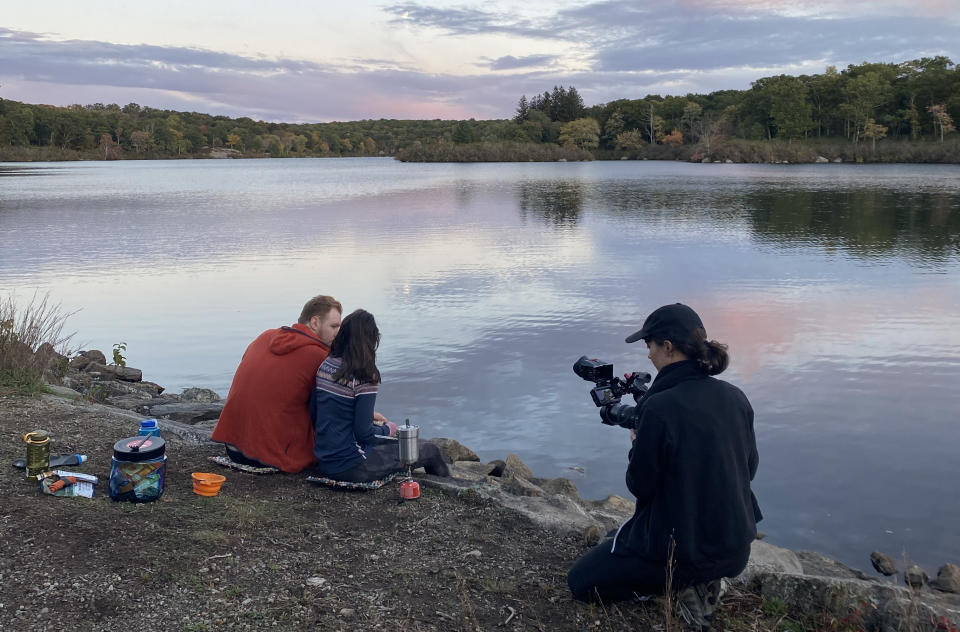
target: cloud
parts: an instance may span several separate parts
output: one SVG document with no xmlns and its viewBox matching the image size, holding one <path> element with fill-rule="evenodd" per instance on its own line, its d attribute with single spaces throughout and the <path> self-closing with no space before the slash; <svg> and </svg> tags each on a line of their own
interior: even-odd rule
<svg viewBox="0 0 960 632">
<path fill-rule="evenodd" d="M 507 55 L 493 60 L 489 60 L 485 65 L 492 70 L 511 70 L 520 68 L 541 67 L 552 65 L 557 60 L 557 56 L 553 55 L 530 55 L 518 58 L 511 55 Z"/>
<path fill-rule="evenodd" d="M 548 27 L 549 21 L 543 20 L 537 22 L 506 11 L 498 13 L 465 7 L 457 8 L 435 7 L 409 2 L 386 6 L 383 11 L 393 16 L 391 23 L 398 26 L 437 29 L 445 34 L 458 36 L 469 35 L 508 34 L 526 37 L 545 38 L 557 37 L 556 32 Z"/>
<path fill-rule="evenodd" d="M 751 82 L 763 76 L 822 72 L 826 65 L 840 66 L 867 61 L 898 62 L 925 56 L 960 57 L 956 36 L 960 13 L 945 11 L 947 0 L 925 0 L 912 9 L 904 0 L 854 0 L 842 5 L 809 0 L 676 0 L 672 3 L 620 0 L 599 0 L 584 5 L 564 4 L 538 12 L 537 4 L 523 6 L 524 13 L 494 2 L 482 6 L 434 6 L 413 2 L 394 3 L 382 9 L 401 50 L 405 38 L 414 37 L 422 47 L 396 61 L 378 50 L 377 57 L 360 56 L 333 64 L 279 56 L 236 54 L 202 48 L 57 39 L 54 35 L 0 28 L 0 80 L 5 98 L 66 104 L 85 100 L 80 95 L 103 93 L 100 102 L 137 100 L 155 107 L 184 108 L 270 120 L 301 121 L 352 120 L 362 118 L 508 118 L 520 94 L 536 94 L 557 85 L 575 85 L 588 105 L 655 94 L 707 93 L 715 90 L 748 88 Z M 425 72 L 412 60 L 429 55 L 441 69 L 443 55 L 453 45 L 461 51 L 484 47 L 474 60 L 476 72 Z"/>
</svg>

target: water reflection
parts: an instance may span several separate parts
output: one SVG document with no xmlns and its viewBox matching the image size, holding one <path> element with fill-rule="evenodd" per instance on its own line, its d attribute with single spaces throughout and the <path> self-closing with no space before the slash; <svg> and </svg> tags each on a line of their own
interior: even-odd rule
<svg viewBox="0 0 960 632">
<path fill-rule="evenodd" d="M 584 196 L 584 187 L 580 182 L 574 181 L 533 182 L 525 181 L 517 184 L 517 202 L 521 218 L 525 221 L 528 217 L 551 226 L 568 228 L 574 226 L 578 223 L 583 208 Z"/>
<path fill-rule="evenodd" d="M 779 246 L 793 243 L 804 245 L 816 244 L 828 248 L 842 249 L 855 256 L 874 257 L 894 253 L 915 261 L 936 265 L 956 256 L 960 247 L 960 200 L 955 192 L 916 192 L 906 193 L 892 190 L 859 188 L 850 190 L 755 190 L 744 193 L 743 204 L 748 209 L 751 225 L 758 240 Z"/>
</svg>

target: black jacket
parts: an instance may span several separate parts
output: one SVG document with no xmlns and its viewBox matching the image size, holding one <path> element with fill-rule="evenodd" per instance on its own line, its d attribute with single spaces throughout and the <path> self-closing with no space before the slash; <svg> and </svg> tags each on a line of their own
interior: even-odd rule
<svg viewBox="0 0 960 632">
<path fill-rule="evenodd" d="M 745 560 L 744 556 L 756 534 L 756 523 L 762 517 L 749 485 L 759 465 L 753 424 L 753 411 L 745 395 L 733 385 L 701 373 L 695 361 L 683 361 L 663 367 L 637 408 L 637 436 L 629 455 L 626 484 L 637 500 L 634 516 L 622 526 L 613 543 L 613 552 L 637 555 L 650 560 L 666 560 L 671 533 L 676 543 L 674 559 L 677 563 L 719 570 L 729 576 L 739 573 Z M 739 568 L 726 568 L 728 561 Z"/>
</svg>

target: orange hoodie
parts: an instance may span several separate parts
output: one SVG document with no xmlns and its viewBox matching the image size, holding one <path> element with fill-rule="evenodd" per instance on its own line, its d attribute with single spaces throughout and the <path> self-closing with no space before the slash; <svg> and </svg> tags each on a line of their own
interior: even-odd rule
<svg viewBox="0 0 960 632">
<path fill-rule="evenodd" d="M 224 407 L 212 436 L 214 441 L 232 444 L 248 457 L 290 473 L 298 472 L 313 464 L 314 431 L 310 417 L 308 404 L 315 382 L 316 370 L 329 353 L 329 347 L 319 340 L 305 325 L 296 324 L 291 327 L 267 330 L 249 345 L 236 372 Z"/>
</svg>

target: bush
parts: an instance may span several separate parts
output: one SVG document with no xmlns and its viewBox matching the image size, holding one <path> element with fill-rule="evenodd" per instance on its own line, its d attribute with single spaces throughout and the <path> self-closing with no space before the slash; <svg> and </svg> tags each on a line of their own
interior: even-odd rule
<svg viewBox="0 0 960 632">
<path fill-rule="evenodd" d="M 573 161 L 593 160 L 593 153 L 574 146 L 560 146 L 550 143 L 525 143 L 510 141 L 499 141 L 464 144 L 442 143 L 422 144 L 418 143 L 397 153 L 396 159 L 405 162 L 555 162 L 560 160 Z"/>
<path fill-rule="evenodd" d="M 74 334 L 63 334 L 65 320 L 75 312 L 64 312 L 59 303 L 51 304 L 48 293 L 40 297 L 36 292 L 23 308 L 18 308 L 14 294 L 0 299 L 0 385 L 21 392 L 36 392 L 43 389 L 45 371 L 63 372 L 62 357 L 70 354 L 68 346 Z"/>
</svg>

